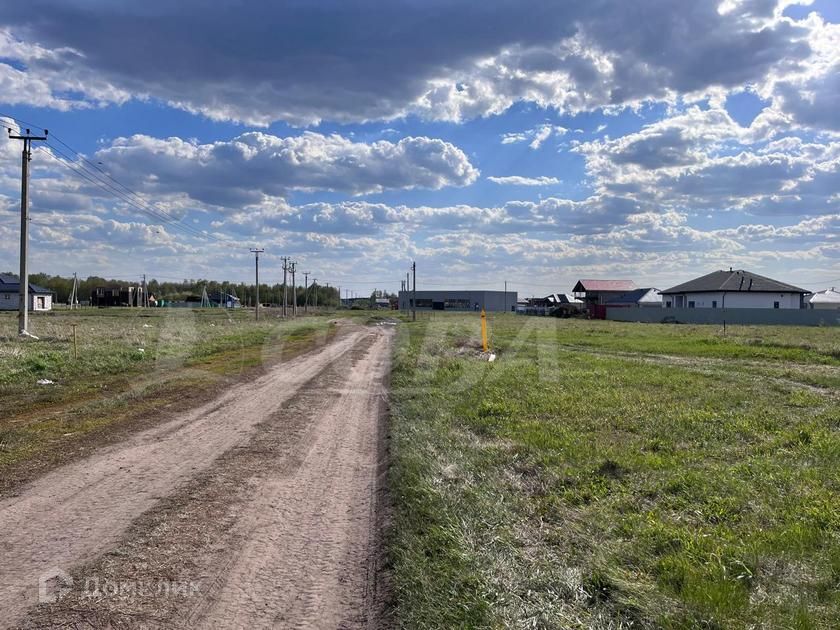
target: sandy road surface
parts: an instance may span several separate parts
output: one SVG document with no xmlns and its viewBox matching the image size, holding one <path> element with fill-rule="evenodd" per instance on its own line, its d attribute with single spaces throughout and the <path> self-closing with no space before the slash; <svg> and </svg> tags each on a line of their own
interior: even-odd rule
<svg viewBox="0 0 840 630">
<path fill-rule="evenodd" d="M 214 627 L 364 627 L 370 623 L 371 568 L 375 547 L 377 472 L 381 459 L 382 419 L 392 331 L 384 327 L 354 328 L 323 348 L 275 367 L 259 379 L 233 387 L 211 403 L 51 473 L 23 488 L 17 497 L 0 502 L 0 595 L 1 625 L 34 627 L 87 625 Z M 139 597 L 129 600 L 85 599 L 72 589 L 58 604 L 36 606 L 39 576 L 55 567 L 72 574 L 78 584 L 82 575 L 128 575 L 141 582 L 186 569 L 195 571 L 200 589 L 186 602 Z M 166 539 L 154 539 L 162 518 L 168 526 Z M 179 564 L 164 566 L 175 557 Z"/>
</svg>

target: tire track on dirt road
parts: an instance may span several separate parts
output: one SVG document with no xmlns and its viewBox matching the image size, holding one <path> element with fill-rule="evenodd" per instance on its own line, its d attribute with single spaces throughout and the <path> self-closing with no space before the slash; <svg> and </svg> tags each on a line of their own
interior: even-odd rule
<svg viewBox="0 0 840 630">
<path fill-rule="evenodd" d="M 273 367 L 264 375 L 251 382 L 232 387 L 215 400 L 149 430 L 134 435 L 85 459 L 60 468 L 21 488 L 17 496 L 0 501 L 0 547 L 3 559 L 0 569 L 0 625 L 15 626 L 27 608 L 37 603 L 39 576 L 53 568 L 65 570 L 93 560 L 114 546 L 135 519 L 174 492 L 176 488 L 210 468 L 219 456 L 249 441 L 261 423 L 280 410 L 286 401 L 353 350 L 370 332 L 355 330 L 339 336 L 327 346 Z"/>
<path fill-rule="evenodd" d="M 380 334 L 366 355 L 345 378 L 337 398 L 318 418 L 312 418 L 313 430 L 302 464 L 294 469 L 268 475 L 236 526 L 245 542 L 225 576 L 188 618 L 187 627 L 216 628 L 366 628 L 374 623 L 375 596 L 372 575 L 376 568 L 377 542 L 376 495 L 383 447 L 381 429 L 385 406 L 385 382 L 389 368 L 391 332 Z"/>
</svg>

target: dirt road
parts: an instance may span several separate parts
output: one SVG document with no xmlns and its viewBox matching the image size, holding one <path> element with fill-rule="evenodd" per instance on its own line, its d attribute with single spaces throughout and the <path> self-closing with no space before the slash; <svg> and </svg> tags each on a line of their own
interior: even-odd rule
<svg viewBox="0 0 840 630">
<path fill-rule="evenodd" d="M 322 348 L 275 367 L 259 379 L 233 387 L 217 399 L 83 460 L 54 471 L 23 488 L 17 497 L 0 502 L 0 611 L 0 623 L 12 627 L 88 626 L 151 627 L 370 627 L 376 614 L 377 500 L 382 463 L 384 396 L 393 331 L 387 327 L 353 327 Z M 41 599 L 60 596 L 56 603 L 39 603 L 39 578 L 61 575 L 42 585 Z"/>
</svg>

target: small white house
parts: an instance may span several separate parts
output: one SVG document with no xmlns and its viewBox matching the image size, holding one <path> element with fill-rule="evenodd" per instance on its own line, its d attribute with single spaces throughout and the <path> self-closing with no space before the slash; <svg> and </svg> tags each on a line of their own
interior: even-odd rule
<svg viewBox="0 0 840 630">
<path fill-rule="evenodd" d="M 717 271 L 662 291 L 662 308 L 747 308 L 796 309 L 805 308 L 804 296 L 810 292 L 798 287 L 743 270 L 731 270 L 727 271 Z"/>
<path fill-rule="evenodd" d="M 17 279 L 7 276 L 0 276 L 0 310 L 18 310 L 19 306 L 19 298 L 20 284 Z M 29 308 L 33 311 L 50 311 L 52 308 L 52 300 L 53 296 L 51 291 L 30 283 L 29 286 Z"/>
<path fill-rule="evenodd" d="M 829 309 L 840 310 L 840 291 L 837 291 L 833 286 L 832 288 L 821 291 L 815 293 L 806 300 L 809 309 L 818 309 L 822 310 Z"/>
</svg>

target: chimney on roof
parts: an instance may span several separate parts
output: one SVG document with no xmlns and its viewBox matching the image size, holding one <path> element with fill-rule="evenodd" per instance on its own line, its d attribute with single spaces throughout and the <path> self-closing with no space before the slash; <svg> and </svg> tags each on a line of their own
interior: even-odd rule
<svg viewBox="0 0 840 630">
<path fill-rule="evenodd" d="M 730 265 L 729 271 L 730 273 L 734 270 L 733 269 Z"/>
</svg>

